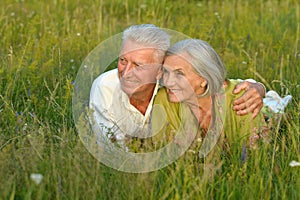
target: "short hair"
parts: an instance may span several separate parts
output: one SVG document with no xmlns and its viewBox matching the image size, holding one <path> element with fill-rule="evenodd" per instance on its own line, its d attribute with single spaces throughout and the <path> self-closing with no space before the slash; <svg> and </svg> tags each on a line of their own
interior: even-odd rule
<svg viewBox="0 0 300 200">
<path fill-rule="evenodd" d="M 175 55 L 183 56 L 184 53 L 190 57 L 182 57 L 185 59 L 191 64 L 196 73 L 202 77 L 207 80 L 209 87 L 209 91 L 208 91 L 210 95 L 214 95 L 221 90 L 226 77 L 226 70 L 224 65 L 221 59 L 215 51 L 207 42 L 197 39 L 187 39 L 179 42 L 175 44 L 166 52 L 166 56 Z"/>
<path fill-rule="evenodd" d="M 126 29 L 123 33 L 123 43 L 127 40 L 131 40 L 129 41 L 135 42 L 146 47 L 149 47 L 157 49 L 157 54 L 156 55 L 164 57 L 166 52 L 170 46 L 170 38 L 169 34 L 168 34 L 160 28 L 152 24 L 143 24 L 139 25 L 133 25 Z"/>
</svg>

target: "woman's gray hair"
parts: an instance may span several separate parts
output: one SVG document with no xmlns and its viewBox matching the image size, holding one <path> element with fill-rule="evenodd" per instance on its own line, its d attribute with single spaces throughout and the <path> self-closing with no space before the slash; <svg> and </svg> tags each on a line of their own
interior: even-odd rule
<svg viewBox="0 0 300 200">
<path fill-rule="evenodd" d="M 158 56 L 162 56 L 161 58 L 162 60 L 165 55 L 166 50 L 167 51 L 170 46 L 170 38 L 169 34 L 168 34 L 160 28 L 152 24 L 143 24 L 139 25 L 135 25 L 131 26 L 124 31 L 122 39 L 123 39 L 123 43 L 127 40 L 129 40 L 133 42 L 135 42 L 146 47 L 149 47 L 157 49 Z"/>
<path fill-rule="evenodd" d="M 226 70 L 224 65 L 221 59 L 211 46 L 207 42 L 197 39 L 187 39 L 179 42 L 174 45 L 167 51 L 166 56 L 174 55 L 175 54 L 181 56 L 185 56 L 181 54 L 186 54 L 190 57 L 182 57 L 186 60 L 191 64 L 196 73 L 198 73 L 202 77 L 207 80 L 209 87 L 209 91 L 208 91 L 211 96 L 219 92 L 222 87 L 226 77 Z"/>
</svg>

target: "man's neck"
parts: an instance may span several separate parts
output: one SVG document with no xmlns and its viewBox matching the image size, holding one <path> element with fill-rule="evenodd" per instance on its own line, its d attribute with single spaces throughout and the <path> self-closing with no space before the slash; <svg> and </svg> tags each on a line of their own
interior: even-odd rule
<svg viewBox="0 0 300 200">
<path fill-rule="evenodd" d="M 154 90 L 156 85 L 155 84 L 148 87 L 150 88 L 146 91 L 141 92 L 133 95 L 130 97 L 129 96 L 130 104 L 132 105 L 144 115 L 145 115 L 147 109 L 153 95 Z"/>
</svg>

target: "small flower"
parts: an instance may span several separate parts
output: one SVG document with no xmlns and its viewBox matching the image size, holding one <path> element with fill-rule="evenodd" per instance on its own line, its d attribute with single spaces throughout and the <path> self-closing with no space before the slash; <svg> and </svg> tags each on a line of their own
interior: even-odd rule
<svg viewBox="0 0 300 200">
<path fill-rule="evenodd" d="M 77 90 L 79 89 L 78 86 L 75 81 L 72 81 L 71 83 L 76 91 Z"/>
<path fill-rule="evenodd" d="M 30 112 L 29 111 L 29 115 L 34 118 L 35 116 L 35 114 Z"/>
<path fill-rule="evenodd" d="M 243 164 L 246 160 L 247 158 L 247 150 L 245 145 L 243 145 L 242 150 L 241 160 Z"/>
<path fill-rule="evenodd" d="M 189 148 L 188 153 L 196 154 L 196 152 L 194 150 L 190 149 Z"/>
<path fill-rule="evenodd" d="M 197 137 L 197 142 L 200 143 L 202 142 L 202 138 L 200 136 L 198 139 Z"/>
<path fill-rule="evenodd" d="M 300 162 L 294 161 L 294 160 L 290 162 L 289 165 L 291 167 L 293 167 L 300 166 Z"/>
<path fill-rule="evenodd" d="M 27 89 L 27 96 L 30 97 L 31 95 L 31 90 L 29 89 Z"/>
<path fill-rule="evenodd" d="M 27 128 L 27 123 L 25 123 L 23 127 L 23 131 L 25 131 Z"/>
<path fill-rule="evenodd" d="M 77 36 L 81 36 L 81 32 L 80 34 L 78 31 Z"/>
<path fill-rule="evenodd" d="M 140 8 L 143 9 L 147 8 L 147 5 L 146 4 L 142 4 L 141 3 Z"/>
<path fill-rule="evenodd" d="M 41 174 L 32 173 L 30 176 L 30 179 L 37 185 L 39 185 L 41 182 L 43 178 L 43 175 Z"/>
</svg>

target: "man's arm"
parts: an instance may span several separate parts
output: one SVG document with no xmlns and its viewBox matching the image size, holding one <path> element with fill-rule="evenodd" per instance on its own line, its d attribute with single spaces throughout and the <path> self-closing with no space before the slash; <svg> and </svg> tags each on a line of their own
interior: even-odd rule
<svg viewBox="0 0 300 200">
<path fill-rule="evenodd" d="M 245 115 L 248 113 L 252 112 L 252 118 L 256 117 L 263 106 L 263 97 L 265 96 L 266 90 L 263 84 L 250 79 L 251 80 L 248 79 L 236 85 L 235 89 L 232 93 L 236 94 L 240 93 L 243 89 L 246 92 L 239 98 L 233 102 L 233 110 L 237 111 L 236 114 L 239 115 Z"/>
<path fill-rule="evenodd" d="M 90 119 L 93 129 L 94 133 L 97 135 L 99 142 L 105 142 L 109 141 L 114 142 L 115 138 L 118 134 L 118 127 L 115 122 L 116 120 L 112 112 L 110 112 L 113 100 L 113 90 L 105 84 L 101 78 L 97 78 L 93 83 L 90 93 L 90 99 L 89 106 L 91 113 Z"/>
</svg>

